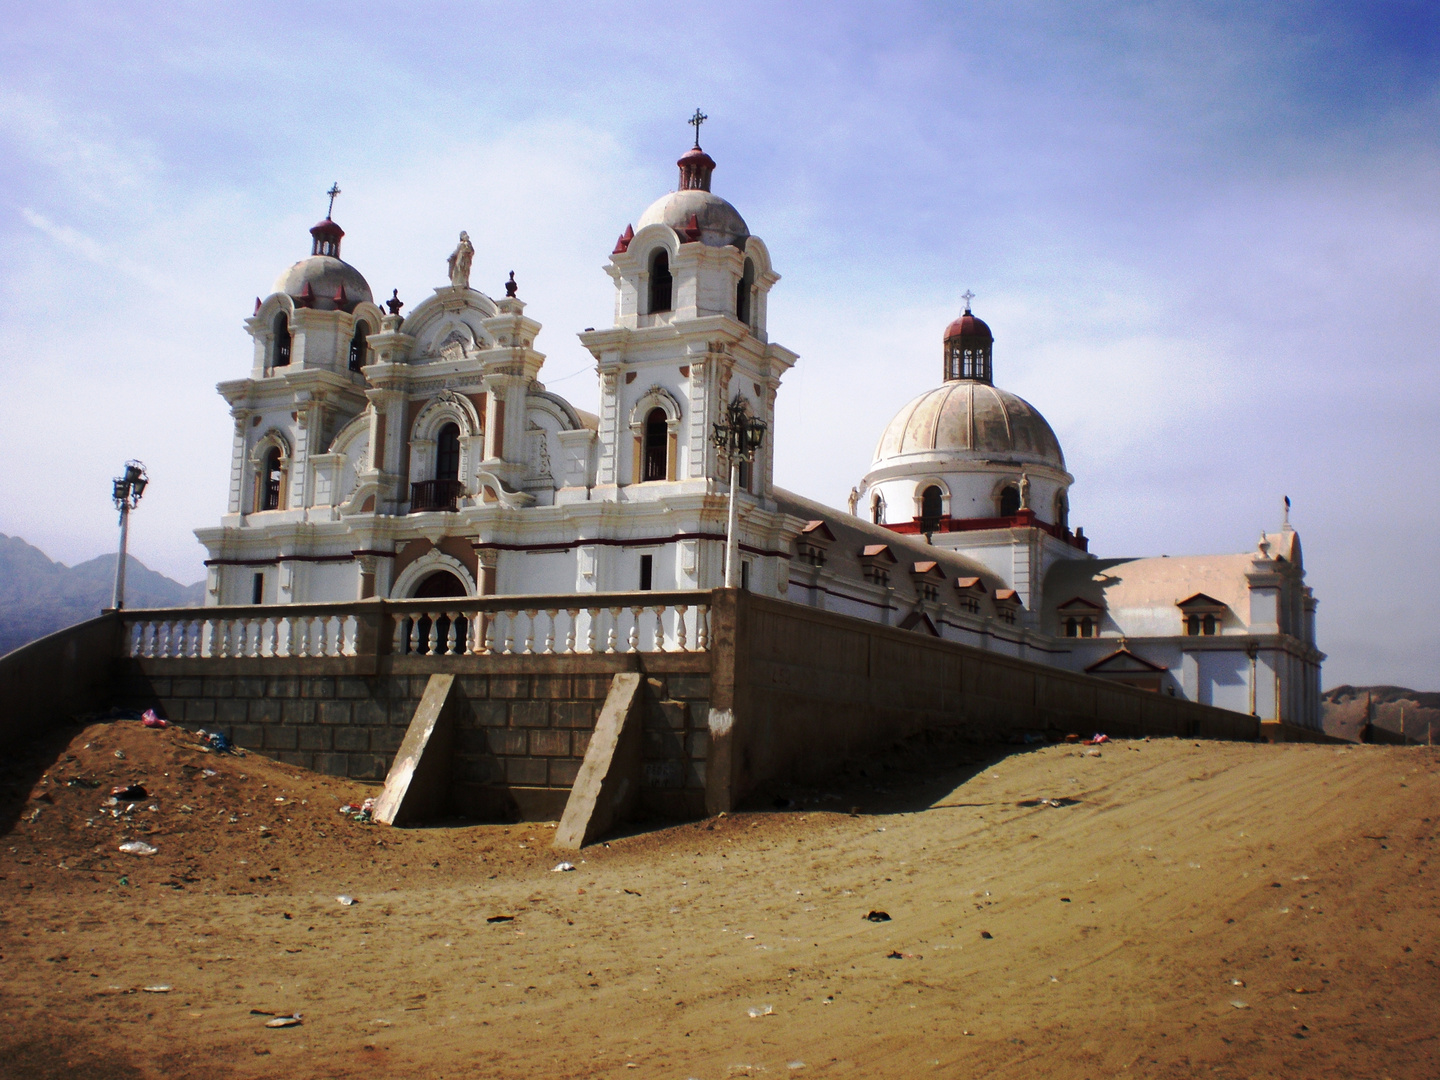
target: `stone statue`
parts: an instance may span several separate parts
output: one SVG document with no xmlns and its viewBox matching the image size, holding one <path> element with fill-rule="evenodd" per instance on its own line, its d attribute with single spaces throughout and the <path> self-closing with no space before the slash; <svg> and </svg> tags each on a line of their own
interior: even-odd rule
<svg viewBox="0 0 1440 1080">
<path fill-rule="evenodd" d="M 1022 470 L 1019 485 L 1020 509 L 1027 510 L 1031 509 L 1029 500 L 1030 490 L 1030 481 L 1026 472 Z"/>
<path fill-rule="evenodd" d="M 452 286 L 458 288 L 468 288 L 470 271 L 474 253 L 474 249 L 467 232 L 462 231 L 459 236 L 459 241 L 455 250 L 449 257 L 448 264 L 450 281 Z"/>
<path fill-rule="evenodd" d="M 858 487 L 852 487 L 851 491 L 848 498 L 849 510 L 851 516 L 856 516 L 860 493 Z"/>
</svg>

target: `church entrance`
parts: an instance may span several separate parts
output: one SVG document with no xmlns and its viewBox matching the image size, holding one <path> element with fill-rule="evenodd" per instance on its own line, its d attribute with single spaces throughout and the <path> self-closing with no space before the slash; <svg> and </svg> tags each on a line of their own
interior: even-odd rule
<svg viewBox="0 0 1440 1080">
<path fill-rule="evenodd" d="M 412 638 L 418 642 L 412 650 L 418 654 L 428 654 L 433 650 L 438 654 L 463 652 L 469 631 L 469 621 L 461 616 L 453 621 L 445 615 L 434 621 L 426 614 L 417 620 L 405 619 L 405 639 L 408 651 L 412 626 L 419 632 Z M 455 574 L 443 570 L 428 574 L 413 591 L 413 599 L 438 599 L 468 596 L 465 585 Z"/>
</svg>

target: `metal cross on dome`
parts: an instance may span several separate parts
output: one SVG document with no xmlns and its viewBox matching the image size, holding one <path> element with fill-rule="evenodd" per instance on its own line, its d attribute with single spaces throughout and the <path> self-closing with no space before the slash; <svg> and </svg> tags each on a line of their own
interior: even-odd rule
<svg viewBox="0 0 1440 1080">
<path fill-rule="evenodd" d="M 699 133 L 701 124 L 708 120 L 708 116 L 697 107 L 694 114 L 687 123 L 695 128 L 695 138 L 694 147 L 699 150 Z"/>
<path fill-rule="evenodd" d="M 338 180 L 332 184 L 332 188 L 327 193 L 329 197 L 329 207 L 327 211 L 327 219 L 332 217 L 333 213 L 333 207 L 336 196 L 342 192 L 338 185 Z"/>
<path fill-rule="evenodd" d="M 972 291 L 968 290 L 961 296 L 965 303 L 965 312 L 970 312 L 971 308 L 971 302 L 975 297 L 975 295 Z"/>
</svg>

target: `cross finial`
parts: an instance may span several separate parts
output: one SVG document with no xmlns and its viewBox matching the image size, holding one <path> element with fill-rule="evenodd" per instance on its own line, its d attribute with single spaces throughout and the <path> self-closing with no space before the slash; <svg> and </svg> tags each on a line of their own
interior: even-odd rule
<svg viewBox="0 0 1440 1080">
<path fill-rule="evenodd" d="M 327 218 L 333 217 L 333 207 L 336 196 L 342 192 L 338 185 L 338 181 L 331 185 L 333 187 L 326 193 L 329 197 L 329 207 L 327 211 Z"/>
<path fill-rule="evenodd" d="M 707 120 L 708 116 L 697 107 L 694 114 L 690 119 L 688 123 L 695 128 L 695 136 L 694 147 L 699 150 L 699 133 L 701 124 Z"/>
<path fill-rule="evenodd" d="M 971 302 L 975 297 L 975 295 L 972 291 L 968 290 L 961 296 L 965 303 L 965 313 L 971 313 Z"/>
</svg>

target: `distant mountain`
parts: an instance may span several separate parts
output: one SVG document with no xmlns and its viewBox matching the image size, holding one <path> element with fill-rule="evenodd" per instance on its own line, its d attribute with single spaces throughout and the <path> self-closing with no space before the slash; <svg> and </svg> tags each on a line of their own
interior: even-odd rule
<svg viewBox="0 0 1440 1080">
<path fill-rule="evenodd" d="M 1407 688 L 1386 685 L 1368 686 L 1341 685 L 1321 694 L 1322 726 L 1327 733 L 1349 739 L 1359 739 L 1361 729 L 1367 722 L 1397 734 L 1402 732 L 1408 739 L 1423 743 L 1432 738 L 1440 742 L 1440 693 L 1417 691 Z"/>
<path fill-rule="evenodd" d="M 47 557 L 43 552 L 19 538 L 0 535 L 0 656 L 40 637 L 95 616 L 111 604 L 116 555 L 103 555 L 70 568 Z M 137 558 L 128 556 L 126 576 L 126 604 L 130 607 L 172 607 L 202 604 L 204 592 L 204 582 L 186 586 L 145 567 Z"/>
</svg>

